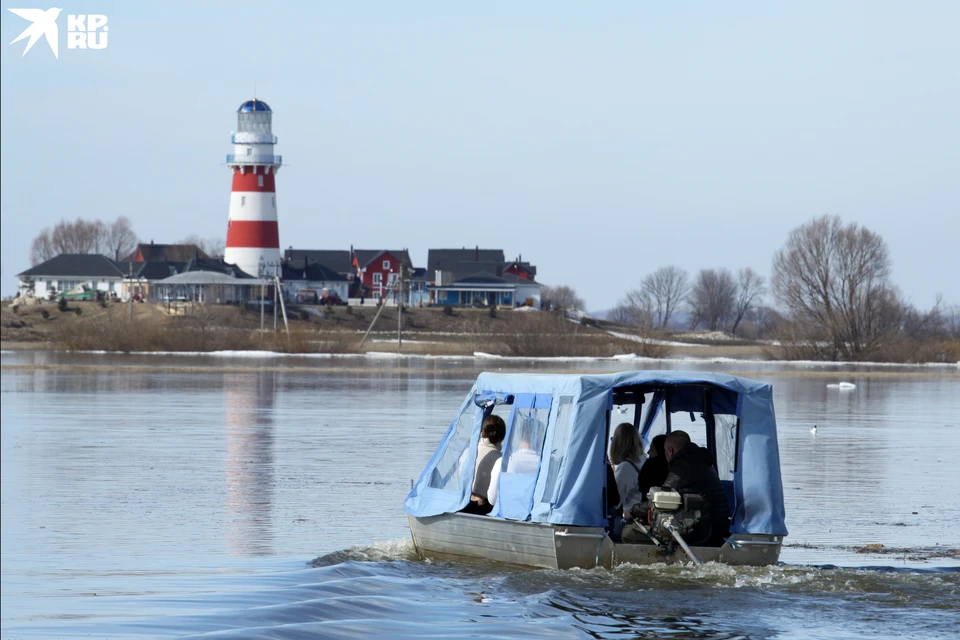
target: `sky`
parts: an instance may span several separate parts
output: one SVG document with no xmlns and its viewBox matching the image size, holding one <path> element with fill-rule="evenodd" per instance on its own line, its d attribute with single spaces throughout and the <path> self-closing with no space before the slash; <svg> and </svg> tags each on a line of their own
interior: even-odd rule
<svg viewBox="0 0 960 640">
<path fill-rule="evenodd" d="M 495 247 L 536 265 L 541 283 L 573 286 L 593 311 L 609 308 L 647 274 L 670 263 L 686 269 L 752 267 L 765 276 L 790 230 L 820 214 L 833 214 L 882 234 L 890 248 L 894 281 L 913 304 L 929 308 L 940 293 L 948 303 L 960 303 L 960 3 L 952 2 L 497 2 L 127 2 L 63 0 L 58 61 L 42 39 L 22 58 L 25 41 L 7 45 L 30 23 L 3 8 L 0 24 L 0 294 L 13 295 L 35 235 L 62 219 L 129 217 L 142 241 L 174 242 L 186 236 L 225 237 L 231 179 L 224 162 L 240 103 L 254 95 L 269 103 L 284 162 L 276 183 L 282 249 L 408 248 L 416 266 L 425 266 L 428 248 Z M 106 14 L 109 46 L 102 51 L 66 49 L 66 14 Z"/>
</svg>

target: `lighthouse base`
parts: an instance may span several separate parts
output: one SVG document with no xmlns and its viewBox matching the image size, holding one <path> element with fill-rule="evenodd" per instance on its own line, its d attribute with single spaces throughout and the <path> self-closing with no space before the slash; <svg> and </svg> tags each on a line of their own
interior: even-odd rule
<svg viewBox="0 0 960 640">
<path fill-rule="evenodd" d="M 279 275 L 280 271 L 281 255 L 279 248 L 233 248 L 229 247 L 225 249 L 224 261 L 235 265 L 250 276 L 257 278 L 261 276 L 259 272 L 260 264 L 264 265 L 263 277 L 272 278 L 275 274 Z"/>
</svg>

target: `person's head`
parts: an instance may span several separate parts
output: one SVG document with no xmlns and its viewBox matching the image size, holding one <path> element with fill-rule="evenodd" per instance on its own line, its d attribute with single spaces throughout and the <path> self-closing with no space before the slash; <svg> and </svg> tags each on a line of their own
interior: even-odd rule
<svg viewBox="0 0 960 640">
<path fill-rule="evenodd" d="M 504 439 L 506 432 L 506 428 L 504 420 L 500 416 L 494 415 L 490 415 L 484 420 L 481 435 L 488 440 L 491 444 L 496 445 L 500 444 Z"/>
<path fill-rule="evenodd" d="M 618 425 L 615 430 L 611 443 L 610 458 L 611 462 L 616 465 L 628 460 L 636 462 L 640 460 L 642 451 L 640 437 L 636 427 L 633 424 L 624 422 Z"/>
<path fill-rule="evenodd" d="M 662 434 L 654 437 L 651 442 L 648 452 L 648 456 L 652 458 L 657 457 L 664 457 L 664 446 L 666 438 L 666 435 Z"/>
<path fill-rule="evenodd" d="M 685 446 L 691 442 L 689 435 L 683 431 L 675 431 L 666 436 L 664 443 L 664 453 L 668 462 L 672 461 L 673 457 Z"/>
</svg>

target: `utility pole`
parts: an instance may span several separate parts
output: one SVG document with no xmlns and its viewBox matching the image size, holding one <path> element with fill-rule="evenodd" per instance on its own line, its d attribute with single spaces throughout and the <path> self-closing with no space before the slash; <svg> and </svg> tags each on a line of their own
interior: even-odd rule
<svg viewBox="0 0 960 640">
<path fill-rule="evenodd" d="M 277 308 L 278 304 L 279 288 L 278 284 L 279 282 L 276 265 L 274 265 L 274 285 L 273 308 L 273 323 L 274 325 L 273 330 L 275 334 L 277 332 L 278 312 Z"/>
<path fill-rule="evenodd" d="M 359 346 L 362 346 L 380 315 L 387 305 L 386 303 L 392 290 L 396 287 L 398 280 L 396 280 L 391 284 L 389 284 L 386 292 L 386 296 L 381 296 L 380 303 L 378 310 L 361 340 Z"/>
<path fill-rule="evenodd" d="M 128 278 L 130 282 L 129 287 L 130 289 L 129 294 L 128 317 L 128 322 L 132 324 L 133 316 L 133 278 L 132 261 L 128 265 Z"/>
<path fill-rule="evenodd" d="M 264 279 L 265 271 L 263 259 L 261 258 L 258 270 L 258 274 L 261 286 L 260 317 L 260 332 L 262 337 L 264 329 L 264 306 L 265 290 Z"/>
<path fill-rule="evenodd" d="M 397 326 L 398 338 L 398 353 L 401 349 L 402 345 L 402 320 L 403 302 L 402 298 L 403 288 L 403 276 L 404 268 L 402 262 L 399 267 L 397 300 L 398 304 L 398 322 Z"/>
</svg>

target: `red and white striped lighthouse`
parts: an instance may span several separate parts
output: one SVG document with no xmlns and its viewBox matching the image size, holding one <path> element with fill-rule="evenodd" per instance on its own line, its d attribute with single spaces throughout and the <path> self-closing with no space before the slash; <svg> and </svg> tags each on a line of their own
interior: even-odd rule
<svg viewBox="0 0 960 640">
<path fill-rule="evenodd" d="M 231 168 L 233 179 L 224 260 L 237 266 L 254 277 L 270 277 L 279 272 L 281 260 L 276 199 L 275 175 L 282 164 L 282 157 L 273 153 L 277 138 L 272 133 L 272 111 L 265 102 L 253 98 L 239 106 L 237 129 L 233 134 L 234 153 L 227 155 L 226 164 Z"/>
</svg>

